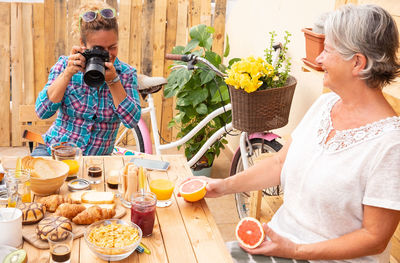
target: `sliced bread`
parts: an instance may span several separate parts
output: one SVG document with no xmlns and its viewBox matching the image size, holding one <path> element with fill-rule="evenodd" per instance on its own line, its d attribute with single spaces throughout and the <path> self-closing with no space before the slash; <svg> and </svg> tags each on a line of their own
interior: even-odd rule
<svg viewBox="0 0 400 263">
<path fill-rule="evenodd" d="M 114 204 L 94 204 L 84 203 L 81 205 L 85 206 L 86 209 L 91 207 L 94 206 L 99 206 L 101 208 L 110 209 L 114 210 L 116 207 L 116 205 Z"/>
<path fill-rule="evenodd" d="M 83 193 L 81 197 L 82 203 L 97 204 L 113 204 L 115 200 L 115 194 L 112 192 L 101 192 L 93 191 L 89 191 L 84 193 Z"/>
<path fill-rule="evenodd" d="M 78 191 L 70 193 L 69 196 L 72 202 L 73 203 L 77 204 L 78 203 L 82 203 L 82 196 L 84 193 L 93 191 L 95 190 L 84 190 L 82 191 Z"/>
</svg>

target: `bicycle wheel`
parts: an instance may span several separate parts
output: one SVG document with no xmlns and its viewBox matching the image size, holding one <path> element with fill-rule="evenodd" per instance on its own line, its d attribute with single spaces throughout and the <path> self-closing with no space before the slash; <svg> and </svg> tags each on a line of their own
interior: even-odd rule
<svg viewBox="0 0 400 263">
<path fill-rule="evenodd" d="M 145 146 L 140 128 L 137 126 L 132 127 L 134 128 L 128 129 L 123 126 L 122 132 L 125 129 L 127 129 L 126 133 L 121 137 L 121 135 L 117 136 L 118 138 L 116 141 L 115 145 L 121 147 L 126 148 L 139 152 L 145 152 Z"/>
<path fill-rule="evenodd" d="M 280 143 L 275 140 L 269 141 L 259 138 L 250 139 L 250 144 L 253 150 L 251 155 L 248 158 L 249 163 L 249 167 L 253 165 L 256 158 L 263 153 L 273 153 L 278 151 L 283 147 Z M 238 212 L 240 218 L 243 218 L 249 215 L 250 199 L 250 192 L 245 192 L 241 193 L 235 193 L 236 204 Z M 243 171 L 243 166 L 240 149 L 238 149 L 233 159 L 230 172 L 230 176 L 232 176 L 239 172 Z M 271 196 L 275 195 L 279 195 L 283 193 L 283 192 L 280 186 L 276 186 L 265 189 L 262 191 L 263 195 Z M 247 152 L 250 153 L 250 149 L 247 149 Z"/>
</svg>

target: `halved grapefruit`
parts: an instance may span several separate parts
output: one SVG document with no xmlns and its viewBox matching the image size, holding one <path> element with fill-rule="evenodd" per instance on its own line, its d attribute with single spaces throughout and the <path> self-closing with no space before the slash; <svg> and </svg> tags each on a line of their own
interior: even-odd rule
<svg viewBox="0 0 400 263">
<path fill-rule="evenodd" d="M 264 240 L 265 235 L 264 230 L 261 224 L 257 219 L 250 217 L 245 217 L 237 224 L 235 233 L 237 239 L 240 243 L 242 245 L 245 247 L 250 248 L 250 249 L 258 247 Z"/>
<path fill-rule="evenodd" d="M 207 184 L 204 180 L 198 179 L 193 179 L 183 183 L 180 187 L 179 192 L 180 194 L 186 201 L 193 202 L 200 200 L 205 197 L 206 191 L 206 184 Z"/>
</svg>

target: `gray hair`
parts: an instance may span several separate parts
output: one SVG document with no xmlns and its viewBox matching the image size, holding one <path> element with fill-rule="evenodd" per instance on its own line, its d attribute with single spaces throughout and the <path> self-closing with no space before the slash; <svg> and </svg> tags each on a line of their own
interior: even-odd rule
<svg viewBox="0 0 400 263">
<path fill-rule="evenodd" d="M 381 7 L 374 5 L 356 5 L 348 4 L 333 12 L 329 15 L 325 22 L 325 32 L 326 42 L 334 47 L 345 59 L 349 60 L 357 53 L 363 54 L 367 59 L 367 64 L 364 70 L 361 71 L 360 77 L 365 80 L 368 86 L 381 88 L 386 85 L 391 83 L 400 72 L 400 65 L 396 55 L 399 45 L 399 33 L 395 22 L 389 13 Z"/>
</svg>

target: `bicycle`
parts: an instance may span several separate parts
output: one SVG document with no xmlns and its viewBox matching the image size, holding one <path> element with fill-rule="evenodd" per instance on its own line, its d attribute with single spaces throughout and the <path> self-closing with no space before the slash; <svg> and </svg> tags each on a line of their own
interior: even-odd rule
<svg viewBox="0 0 400 263">
<path fill-rule="evenodd" d="M 173 148 L 183 144 L 191 138 L 210 121 L 217 116 L 231 110 L 232 107 L 230 103 L 219 108 L 212 112 L 205 118 L 191 131 L 179 140 L 160 145 L 160 139 L 158 135 L 158 130 L 156 116 L 156 110 L 152 94 L 161 90 L 162 86 L 167 83 L 165 79 L 160 77 L 151 77 L 140 75 L 138 77 L 138 90 L 141 95 L 147 102 L 148 106 L 142 109 L 142 114 L 150 113 L 150 119 L 153 133 L 154 147 L 157 154 L 161 154 L 162 150 Z M 240 145 L 236 151 L 232 160 L 230 171 L 230 176 L 246 169 L 254 164 L 254 160 L 260 155 L 264 153 L 273 153 L 280 150 L 283 146 L 277 140 L 280 136 L 268 131 L 249 134 L 246 132 L 241 132 L 240 137 Z M 125 129 L 115 142 L 116 145 L 120 144 L 130 130 L 136 142 L 136 151 L 151 154 L 153 153 L 149 129 L 141 117 L 137 127 L 130 129 Z M 219 76 L 226 77 L 226 75 L 220 71 L 206 59 L 192 54 L 187 55 L 167 54 L 165 58 L 173 60 L 179 60 L 187 63 L 187 69 L 192 70 L 196 69 L 195 64 L 199 62 L 203 64 L 213 71 Z M 208 148 L 225 135 L 234 130 L 232 123 L 227 123 L 210 137 L 195 156 L 188 160 L 188 165 L 191 167 L 201 158 Z M 240 219 L 249 215 L 250 197 L 249 192 L 235 194 L 236 205 Z M 282 194 L 282 190 L 280 186 L 274 186 L 262 191 L 263 195 L 269 196 Z M 276 59 L 280 51 L 280 45 L 274 45 Z"/>
</svg>

